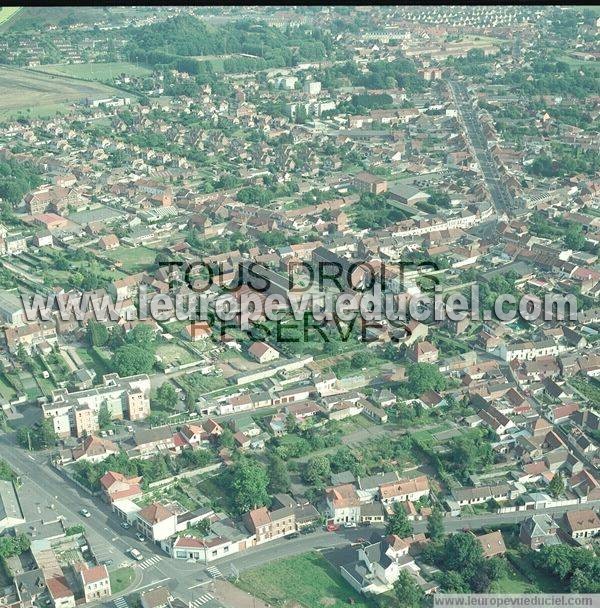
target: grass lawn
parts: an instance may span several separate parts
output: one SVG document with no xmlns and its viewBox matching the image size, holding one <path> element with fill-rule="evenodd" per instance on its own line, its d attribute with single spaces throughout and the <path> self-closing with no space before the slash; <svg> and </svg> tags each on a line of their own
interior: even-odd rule
<svg viewBox="0 0 600 608">
<path fill-rule="evenodd" d="M 492 586 L 491 593 L 534 593 L 539 591 L 537 587 L 529 582 L 528 579 L 514 569 L 510 563 L 507 563 L 506 574 L 500 579 L 494 582 Z"/>
<path fill-rule="evenodd" d="M 519 577 L 522 577 L 524 581 L 529 581 L 533 588 L 541 593 L 566 593 L 567 591 L 559 578 L 553 576 L 547 572 L 538 569 L 534 567 L 526 552 L 521 553 L 517 550 L 509 549 L 508 554 L 510 558 L 509 563 L 509 567 L 515 571 Z"/>
<path fill-rule="evenodd" d="M 86 80 L 97 81 L 107 81 L 112 80 L 121 74 L 125 74 L 129 76 L 143 76 L 151 74 L 151 70 L 147 68 L 126 62 L 117 62 L 97 63 L 92 62 L 80 64 L 51 64 L 40 66 L 40 70 L 50 73 L 69 76 Z"/>
<path fill-rule="evenodd" d="M 143 246 L 133 247 L 125 246 L 121 246 L 111 251 L 105 252 L 103 255 L 114 262 L 120 262 L 124 271 L 130 273 L 140 272 L 147 269 L 149 265 L 153 264 L 157 253 L 156 251 Z"/>
<path fill-rule="evenodd" d="M 3 374 L 0 377 L 0 397 L 7 401 L 10 401 L 15 398 L 17 394 L 14 388 L 6 378 Z"/>
<path fill-rule="evenodd" d="M 156 353 L 160 358 L 165 366 L 168 367 L 175 365 L 182 365 L 190 363 L 198 359 L 196 358 L 186 348 L 174 343 L 167 344 L 160 344 L 156 350 Z"/>
<path fill-rule="evenodd" d="M 0 25 L 6 22 L 13 17 L 14 17 L 17 12 L 21 10 L 21 7 L 8 6 L 10 7 L 4 7 L 0 8 Z"/>
<path fill-rule="evenodd" d="M 333 608 L 341 608 L 348 605 L 349 598 L 353 599 L 355 608 L 370 608 L 374 606 L 372 601 L 356 593 L 334 568 L 321 556 L 316 553 L 309 553 L 304 555 L 276 561 L 256 569 L 244 572 L 238 582 L 238 586 L 274 606 L 283 606 L 297 602 L 305 608 L 322 608 L 326 606 Z"/>
<path fill-rule="evenodd" d="M 133 581 L 134 577 L 134 569 L 131 567 L 123 567 L 109 573 L 112 594 L 117 594 L 127 589 Z"/>
<path fill-rule="evenodd" d="M 97 376 L 95 377 L 100 378 L 109 371 L 105 360 L 93 350 L 80 347 L 77 347 L 76 351 L 86 367 L 90 368 L 96 371 Z"/>
</svg>

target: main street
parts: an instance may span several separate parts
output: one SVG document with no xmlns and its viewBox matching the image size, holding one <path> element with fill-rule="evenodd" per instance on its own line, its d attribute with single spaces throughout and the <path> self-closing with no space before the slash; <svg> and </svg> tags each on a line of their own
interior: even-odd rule
<svg viewBox="0 0 600 608">
<path fill-rule="evenodd" d="M 497 164 L 487 146 L 487 141 L 485 137 L 478 117 L 466 88 L 463 84 L 455 81 L 447 81 L 457 109 L 460 114 L 467 138 L 480 167 L 489 193 L 498 215 L 506 214 L 510 215 L 515 209 L 515 202 L 498 170 Z"/>
</svg>

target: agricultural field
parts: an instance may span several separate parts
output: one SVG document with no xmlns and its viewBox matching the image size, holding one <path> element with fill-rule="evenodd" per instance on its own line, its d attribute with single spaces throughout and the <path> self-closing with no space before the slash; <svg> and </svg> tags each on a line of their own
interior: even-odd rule
<svg viewBox="0 0 600 608">
<path fill-rule="evenodd" d="M 49 74 L 44 74 L 28 69 L 22 69 L 4 66 L 0 68 L 0 120 L 21 115 L 28 117 L 50 117 L 59 112 L 65 113 L 69 111 L 70 104 L 84 102 L 87 97 L 97 99 L 119 95 L 119 90 L 98 83 L 79 81 Z"/>
<path fill-rule="evenodd" d="M 10 7 L 0 7 L 0 25 L 6 23 L 16 15 L 21 9 L 21 7 L 8 6 Z"/>
<path fill-rule="evenodd" d="M 147 68 L 130 63 L 124 62 L 117 62 L 99 63 L 89 62 L 91 63 L 71 64 L 50 64 L 41 66 L 35 70 L 46 72 L 50 74 L 62 75 L 75 78 L 91 81 L 98 81 L 102 82 L 111 81 L 120 75 L 125 74 L 133 77 L 151 75 L 151 70 Z"/>
<path fill-rule="evenodd" d="M 341 608 L 348 605 L 350 599 L 354 608 L 369 608 L 374 605 L 371 601 L 355 592 L 324 558 L 314 552 L 294 557 L 275 561 L 256 569 L 243 572 L 238 582 L 239 587 L 275 606 L 295 605 L 294 601 L 306 608 L 321 608 L 325 606 L 332 608 Z"/>
</svg>

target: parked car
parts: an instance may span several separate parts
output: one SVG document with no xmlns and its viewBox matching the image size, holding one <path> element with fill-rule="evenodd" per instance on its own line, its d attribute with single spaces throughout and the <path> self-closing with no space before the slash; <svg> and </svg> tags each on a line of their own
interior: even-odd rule
<svg viewBox="0 0 600 608">
<path fill-rule="evenodd" d="M 348 529 L 356 528 L 357 526 L 358 525 L 354 522 L 348 522 L 344 524 L 345 529 L 346 528 L 350 528 Z"/>
<path fill-rule="evenodd" d="M 294 532 L 287 535 L 285 535 L 285 538 L 289 540 L 299 538 L 300 535 L 299 532 Z"/>
<path fill-rule="evenodd" d="M 91 513 L 87 510 L 88 509 L 82 508 L 79 512 L 82 516 L 86 518 L 90 518 L 91 517 Z"/>
<path fill-rule="evenodd" d="M 327 524 L 326 529 L 327 531 L 332 532 L 337 531 L 340 529 L 339 525 L 338 525 L 331 523 L 329 524 Z"/>
<path fill-rule="evenodd" d="M 142 561 L 143 559 L 141 552 L 134 548 L 130 548 L 129 550 L 128 548 L 128 552 L 131 557 L 137 561 Z"/>
<path fill-rule="evenodd" d="M 112 565 L 113 564 L 113 560 L 111 559 L 107 559 L 102 562 L 103 565 L 107 566 L 107 567 Z"/>
<path fill-rule="evenodd" d="M 131 528 L 131 524 L 130 524 L 126 521 L 122 521 L 121 523 L 121 527 L 125 529 L 127 529 Z"/>
<path fill-rule="evenodd" d="M 143 542 L 147 539 L 146 538 L 142 533 L 138 532 L 135 535 L 137 539 L 141 542 Z"/>
</svg>

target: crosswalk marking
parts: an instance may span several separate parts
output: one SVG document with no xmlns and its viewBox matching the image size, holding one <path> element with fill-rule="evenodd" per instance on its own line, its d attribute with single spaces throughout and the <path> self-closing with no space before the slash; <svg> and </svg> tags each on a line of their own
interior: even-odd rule
<svg viewBox="0 0 600 608">
<path fill-rule="evenodd" d="M 119 597 L 113 600 L 113 602 L 116 607 L 117 608 L 129 608 L 128 604 L 124 597 Z"/>
<path fill-rule="evenodd" d="M 156 555 L 143 561 L 138 564 L 141 569 L 145 569 L 160 561 L 162 557 L 158 555 Z"/>
<path fill-rule="evenodd" d="M 223 576 L 221 572 L 217 567 L 213 566 L 209 566 L 208 565 L 207 570 L 213 579 L 219 578 L 223 578 Z"/>
<path fill-rule="evenodd" d="M 209 601 L 214 599 L 212 595 L 210 594 L 204 594 L 197 599 L 192 602 L 191 603 L 191 608 L 199 608 L 205 604 Z"/>
</svg>

